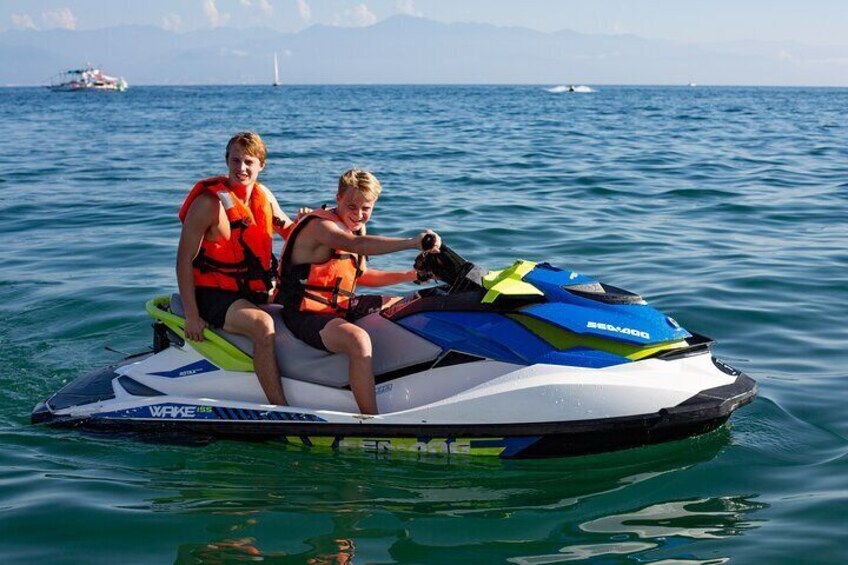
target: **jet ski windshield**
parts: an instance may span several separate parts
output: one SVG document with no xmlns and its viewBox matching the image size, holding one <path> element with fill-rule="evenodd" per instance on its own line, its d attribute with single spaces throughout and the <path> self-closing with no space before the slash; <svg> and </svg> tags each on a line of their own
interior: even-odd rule
<svg viewBox="0 0 848 565">
<path fill-rule="evenodd" d="M 642 305 L 646 304 L 645 300 L 639 295 L 623 289 L 614 286 L 599 282 L 592 282 L 587 284 L 572 285 L 568 285 L 561 287 L 565 290 L 575 295 L 610 304 L 631 304 Z"/>
</svg>

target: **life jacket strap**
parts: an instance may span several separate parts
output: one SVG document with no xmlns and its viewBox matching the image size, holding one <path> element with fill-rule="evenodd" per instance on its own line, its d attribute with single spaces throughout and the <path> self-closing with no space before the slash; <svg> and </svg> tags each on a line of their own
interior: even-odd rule
<svg viewBox="0 0 848 565">
<path fill-rule="evenodd" d="M 244 260 L 237 262 L 227 262 L 214 259 L 205 254 L 202 247 L 192 263 L 193 267 L 199 269 L 201 273 L 214 273 L 234 279 L 238 288 L 242 292 L 251 292 L 250 281 L 255 280 L 261 281 L 269 293 L 275 288 L 278 262 L 272 254 L 270 269 L 264 269 L 259 259 L 246 243 L 243 238 L 243 229 L 239 229 L 237 240 L 242 249 Z M 237 227 L 243 227 L 243 222 L 232 222 Z"/>
<path fill-rule="evenodd" d="M 356 294 L 340 287 L 343 280 L 340 276 L 333 286 L 318 285 L 310 284 L 302 284 L 301 287 L 303 290 L 303 297 L 340 310 L 347 309 L 339 304 L 340 297 L 344 297 L 350 299 Z M 328 299 L 321 295 L 309 291 L 325 292 L 330 294 L 330 298 Z"/>
</svg>

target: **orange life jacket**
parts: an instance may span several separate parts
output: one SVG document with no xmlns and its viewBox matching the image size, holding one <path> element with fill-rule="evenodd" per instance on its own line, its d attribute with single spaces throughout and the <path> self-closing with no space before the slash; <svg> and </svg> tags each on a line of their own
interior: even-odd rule
<svg viewBox="0 0 848 565">
<path fill-rule="evenodd" d="M 231 229 L 230 238 L 216 241 L 203 240 L 198 255 L 193 261 L 195 285 L 245 293 L 260 292 L 271 292 L 275 283 L 276 260 L 272 250 L 273 216 L 270 202 L 265 193 L 267 189 L 258 183 L 254 184 L 249 203 L 244 203 L 245 189 L 228 186 L 227 177 L 214 177 L 198 182 L 187 197 L 179 212 L 180 221 L 184 222 L 189 209 L 194 200 L 202 194 L 207 193 L 215 195 L 224 207 Z"/>
<path fill-rule="evenodd" d="M 304 312 L 344 314 L 348 307 L 349 300 L 354 296 L 357 281 L 364 271 L 365 257 L 333 250 L 330 258 L 325 263 L 293 265 L 291 261 L 294 245 L 300 232 L 312 219 L 319 218 L 333 221 L 346 230 L 348 229 L 333 210 L 314 210 L 298 220 L 286 242 L 280 262 L 280 293 L 277 301 Z"/>
</svg>

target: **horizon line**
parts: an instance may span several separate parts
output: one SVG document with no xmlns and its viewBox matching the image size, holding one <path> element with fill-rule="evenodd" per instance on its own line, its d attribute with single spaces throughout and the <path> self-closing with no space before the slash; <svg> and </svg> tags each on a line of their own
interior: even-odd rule
<svg viewBox="0 0 848 565">
<path fill-rule="evenodd" d="M 319 86 L 338 87 L 369 87 L 402 86 L 416 87 L 421 86 L 444 87 L 545 87 L 569 85 L 574 86 L 597 86 L 617 88 L 624 87 L 663 87 L 692 89 L 705 88 L 820 88 L 824 89 L 841 88 L 848 88 L 848 84 L 843 85 L 827 84 L 743 84 L 717 83 L 698 83 L 692 84 L 680 82 L 656 83 L 615 83 L 593 82 L 561 82 L 554 81 L 542 83 L 518 83 L 502 82 L 480 83 L 445 82 L 432 83 L 400 82 L 372 83 L 338 82 L 283 83 L 275 86 L 271 82 L 234 83 L 172 83 L 168 84 L 148 83 L 130 83 L 128 90 L 135 88 L 202 87 L 270 87 L 278 88 L 291 87 L 315 87 Z M 48 84 L 0 84 L 0 88 L 38 88 L 51 89 Z"/>
</svg>

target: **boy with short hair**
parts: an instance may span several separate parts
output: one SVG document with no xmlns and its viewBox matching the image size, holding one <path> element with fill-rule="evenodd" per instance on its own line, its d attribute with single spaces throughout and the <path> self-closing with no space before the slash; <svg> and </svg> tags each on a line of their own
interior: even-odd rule
<svg viewBox="0 0 848 565">
<path fill-rule="evenodd" d="M 387 306 L 393 301 L 374 295 L 358 296 L 354 294 L 357 285 L 378 287 L 416 280 L 416 271 L 381 271 L 366 269 L 366 256 L 386 254 L 408 249 L 421 249 L 425 236 L 432 235 L 434 242 L 433 251 L 438 252 L 440 237 L 427 229 L 414 238 L 401 238 L 365 235 L 365 228 L 381 190 L 381 185 L 372 173 L 352 168 L 340 177 L 336 199 L 337 207 L 331 210 L 316 210 L 302 217 L 293 229 L 284 249 L 280 265 L 281 287 L 277 300 L 285 305 L 282 318 L 294 335 L 311 346 L 329 351 L 348 355 L 350 385 L 361 414 L 377 414 L 374 378 L 371 362 L 372 353 L 370 337 L 366 331 L 352 323 L 358 318 Z"/>
<path fill-rule="evenodd" d="M 254 344 L 254 367 L 261 386 L 271 404 L 286 405 L 274 349 L 274 324 L 271 315 L 259 308 L 258 304 L 267 304 L 275 278 L 273 262 L 272 235 L 275 230 L 283 236 L 293 223 L 282 210 L 271 192 L 257 181 L 259 173 L 265 168 L 267 149 L 259 134 L 243 132 L 232 137 L 227 144 L 225 155 L 229 175 L 205 179 L 196 184 L 182 205 L 179 216 L 183 224 L 177 253 L 176 272 L 179 289 L 185 313 L 185 335 L 188 340 L 203 341 L 203 329 L 209 326 L 221 328 L 231 333 L 248 336 Z"/>
</svg>

